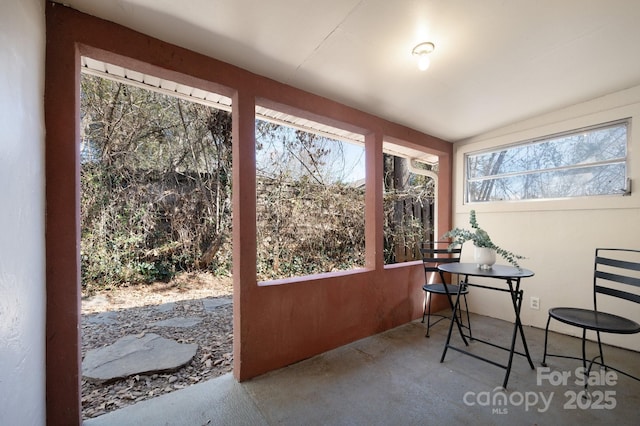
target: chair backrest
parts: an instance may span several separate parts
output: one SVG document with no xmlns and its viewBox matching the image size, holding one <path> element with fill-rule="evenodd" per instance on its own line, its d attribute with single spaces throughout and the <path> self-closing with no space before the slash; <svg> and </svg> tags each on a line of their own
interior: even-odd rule
<svg viewBox="0 0 640 426">
<path fill-rule="evenodd" d="M 597 311 L 597 295 L 602 294 L 626 300 L 640 304 L 640 250 L 625 249 L 597 248 L 595 255 L 594 278 L 594 307 Z"/>
<path fill-rule="evenodd" d="M 425 273 L 438 271 L 437 267 L 441 264 L 459 262 L 462 249 L 461 245 L 449 249 L 450 242 L 446 241 L 431 241 L 422 243 L 420 250 L 422 256 Z"/>
</svg>

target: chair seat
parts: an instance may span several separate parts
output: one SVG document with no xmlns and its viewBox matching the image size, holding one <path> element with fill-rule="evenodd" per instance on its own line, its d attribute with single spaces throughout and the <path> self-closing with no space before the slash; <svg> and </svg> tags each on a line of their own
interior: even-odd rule
<svg viewBox="0 0 640 426">
<path fill-rule="evenodd" d="M 444 284 L 440 283 L 434 284 L 425 284 L 422 289 L 427 292 L 439 294 L 446 294 L 446 291 L 444 287 Z M 447 289 L 449 293 L 454 295 L 458 293 L 458 285 L 452 284 L 447 284 Z M 468 294 L 469 292 L 467 287 L 463 287 L 461 294 Z"/>
<path fill-rule="evenodd" d="M 640 332 L 640 325 L 634 321 L 617 315 L 585 309 L 568 307 L 557 307 L 549 310 L 549 315 L 557 320 L 571 325 L 596 331 L 600 331 L 621 334 L 632 334 Z"/>
</svg>

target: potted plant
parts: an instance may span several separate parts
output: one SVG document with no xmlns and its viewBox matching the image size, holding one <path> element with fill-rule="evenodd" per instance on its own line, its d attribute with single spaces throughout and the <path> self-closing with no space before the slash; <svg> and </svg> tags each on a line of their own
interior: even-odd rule
<svg viewBox="0 0 640 426">
<path fill-rule="evenodd" d="M 525 257 L 506 250 L 494 244 L 486 231 L 479 227 L 477 222 L 475 210 L 471 210 L 469 222 L 473 230 L 458 228 L 453 228 L 443 235 L 442 239 L 453 238 L 450 247 L 463 244 L 468 241 L 472 241 L 476 247 L 475 256 L 476 262 L 481 269 L 490 269 L 495 261 L 496 252 L 508 262 L 519 269 L 518 259 L 524 259 Z"/>
</svg>

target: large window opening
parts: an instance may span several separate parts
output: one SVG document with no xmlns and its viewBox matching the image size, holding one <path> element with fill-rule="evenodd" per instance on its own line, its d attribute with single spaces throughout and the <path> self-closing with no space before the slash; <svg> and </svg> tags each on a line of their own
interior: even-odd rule
<svg viewBox="0 0 640 426">
<path fill-rule="evenodd" d="M 230 99 L 220 105 L 209 100 L 226 98 L 85 58 L 81 81 L 81 190 L 82 374 L 82 415 L 85 420 L 149 398 L 172 392 L 231 371 L 233 359 L 231 253 L 231 187 L 232 155 Z M 169 364 L 165 362 L 169 353 L 157 352 L 138 370 L 131 369 L 125 344 L 153 346 L 151 340 L 173 341 L 174 347 L 167 351 L 186 353 Z M 127 356 L 104 358 L 109 347 L 119 347 Z M 112 371 L 105 371 L 102 365 L 112 365 Z"/>
<path fill-rule="evenodd" d="M 256 121 L 257 237 L 257 266 L 258 280 L 265 281 L 359 268 L 364 266 L 364 238 L 365 184 L 364 147 L 361 143 L 336 139 L 338 131 L 306 120 L 304 127 L 293 127 L 295 118 L 289 116 L 288 122 L 271 120 L 267 117 L 274 115 L 265 112 L 265 116 Z"/>
<path fill-rule="evenodd" d="M 435 205 L 437 186 L 436 174 L 438 169 L 436 162 L 417 161 L 408 157 L 385 153 L 384 158 L 384 260 L 385 264 L 399 263 L 421 259 L 420 248 L 424 242 L 433 241 L 435 237 Z"/>
<path fill-rule="evenodd" d="M 629 119 L 551 136 L 489 151 L 465 155 L 466 175 L 466 202 L 470 203 L 500 201 L 533 200 L 620 194 L 627 192 L 627 152 Z"/>
</svg>

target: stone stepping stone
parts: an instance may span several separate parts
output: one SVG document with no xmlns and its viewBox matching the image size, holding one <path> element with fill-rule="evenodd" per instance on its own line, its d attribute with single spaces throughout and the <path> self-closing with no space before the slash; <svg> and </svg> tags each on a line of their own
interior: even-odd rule
<svg viewBox="0 0 640 426">
<path fill-rule="evenodd" d="M 176 302 L 170 302 L 162 304 L 156 306 L 155 309 L 161 312 L 168 312 L 173 310 L 176 304 L 174 303 Z"/>
<path fill-rule="evenodd" d="M 88 351 L 82 363 L 82 374 L 87 380 L 102 383 L 124 378 L 138 374 L 167 372 L 176 370 L 190 362 L 195 355 L 198 348 L 198 344 L 181 344 L 173 340 L 164 338 L 154 333 L 150 333 L 142 336 L 136 335 L 128 335 L 121 338 L 112 345 Z"/>
<path fill-rule="evenodd" d="M 158 321 L 151 324 L 151 326 L 168 327 L 174 327 L 185 328 L 192 327 L 202 322 L 202 318 L 194 317 L 175 317 L 164 320 Z"/>
<path fill-rule="evenodd" d="M 232 298 L 209 298 L 207 299 L 203 299 L 203 304 L 205 311 L 211 311 L 221 306 L 232 304 Z"/>
<path fill-rule="evenodd" d="M 87 323 L 96 324 L 104 324 L 109 325 L 117 323 L 117 312 L 109 311 L 87 316 L 85 320 Z"/>
</svg>

